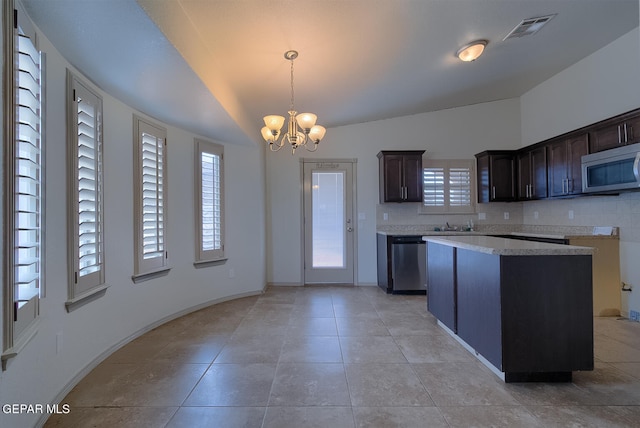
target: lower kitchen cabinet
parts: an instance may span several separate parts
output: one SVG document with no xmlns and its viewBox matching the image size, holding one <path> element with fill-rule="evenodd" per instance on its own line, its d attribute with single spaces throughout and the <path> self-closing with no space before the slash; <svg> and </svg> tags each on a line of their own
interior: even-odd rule
<svg viewBox="0 0 640 428">
<path fill-rule="evenodd" d="M 536 381 L 571 381 L 572 371 L 593 370 L 592 265 L 591 255 L 501 255 L 429 242 L 427 267 L 429 278 L 428 299 L 436 299 L 428 304 L 429 311 L 454 333 L 471 349 L 503 374 L 505 382 Z"/>
<path fill-rule="evenodd" d="M 456 324 L 456 299 L 455 276 L 455 248 L 429 243 L 427 245 L 427 258 L 433 262 L 433 268 L 428 270 L 427 309 L 431 313 L 445 325 L 455 333 L 457 329 Z"/>
<path fill-rule="evenodd" d="M 384 291 L 389 294 L 393 291 L 393 283 L 391 275 L 392 271 L 392 261 L 391 256 L 392 252 L 391 247 L 391 237 L 377 232 L 377 276 L 378 286 Z"/>
</svg>

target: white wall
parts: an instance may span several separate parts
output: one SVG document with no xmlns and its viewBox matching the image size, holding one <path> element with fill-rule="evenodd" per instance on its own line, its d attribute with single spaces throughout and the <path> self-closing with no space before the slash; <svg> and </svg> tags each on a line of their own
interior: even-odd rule
<svg viewBox="0 0 640 428">
<path fill-rule="evenodd" d="M 636 108 L 640 107 L 640 53 L 639 32 L 637 28 L 622 37 L 535 87 L 521 97 L 522 133 L 522 145 L 526 146 L 559 135 Z"/>
<path fill-rule="evenodd" d="M 10 360 L 6 371 L 0 373 L 0 403 L 55 403 L 64 397 L 65 390 L 82 373 L 119 345 L 164 319 L 206 303 L 239 295 L 260 293 L 266 283 L 265 248 L 265 221 L 264 152 L 262 148 L 225 145 L 226 235 L 226 252 L 229 259 L 225 264 L 198 269 L 193 266 L 195 246 L 194 179 L 194 133 L 168 126 L 168 243 L 172 268 L 167 276 L 137 284 L 132 283 L 133 263 L 133 166 L 132 115 L 135 111 L 107 94 L 102 94 L 104 99 L 105 227 L 106 281 L 109 288 L 104 296 L 70 313 L 65 310 L 67 294 L 65 127 L 65 70 L 69 65 L 43 36 L 40 47 L 47 53 L 46 202 L 46 297 L 41 302 L 41 316 L 37 335 L 16 357 Z M 0 427 L 33 426 L 41 415 L 11 416 L 0 412 Z M 56 354 L 56 334 L 62 337 L 62 351 Z M 233 268 L 236 276 L 230 279 L 229 270 Z"/>
<path fill-rule="evenodd" d="M 624 36 L 534 88 L 521 97 L 522 127 L 522 145 L 532 144 L 633 109 L 640 108 L 640 32 L 638 27 Z M 551 224 L 588 226 L 607 225 L 620 227 L 621 280 L 634 286 L 636 293 L 630 293 L 629 309 L 640 311 L 640 266 L 637 259 L 640 252 L 640 193 L 627 193 L 616 197 L 594 197 L 565 200 L 530 202 L 523 203 L 523 220 L 525 224 Z M 574 211 L 574 218 L 569 220 L 568 211 Z M 533 215 L 538 211 L 538 219 Z"/>
<path fill-rule="evenodd" d="M 378 204 L 378 160 L 376 156 L 380 150 L 404 150 L 419 149 L 426 150 L 426 157 L 439 158 L 474 159 L 474 154 L 487 149 L 513 149 L 519 147 L 520 135 L 519 99 L 505 100 L 422 114 L 329 129 L 317 152 L 309 153 L 302 150 L 293 156 L 285 149 L 277 153 L 267 153 L 267 189 L 268 228 L 270 235 L 268 242 L 268 282 L 278 284 L 301 284 L 302 278 L 301 223 L 301 190 L 300 157 L 319 158 L 357 158 L 357 212 L 362 220 L 358 220 L 357 237 L 358 259 L 357 284 L 377 284 L 376 261 L 376 208 Z M 409 210 L 415 209 L 414 219 L 409 215 L 403 218 L 412 224 L 420 223 L 417 212 L 418 204 L 401 204 Z M 397 208 L 398 204 L 383 204 L 391 209 Z"/>
</svg>

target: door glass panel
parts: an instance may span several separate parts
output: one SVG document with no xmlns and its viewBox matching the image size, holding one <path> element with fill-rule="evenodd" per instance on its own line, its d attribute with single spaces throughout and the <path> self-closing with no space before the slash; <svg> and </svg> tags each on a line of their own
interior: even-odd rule
<svg viewBox="0 0 640 428">
<path fill-rule="evenodd" d="M 344 189 L 345 173 L 341 171 L 321 172 L 313 171 L 312 176 L 312 267 L 317 268 L 343 268 L 346 262 L 345 241 L 345 228 L 346 224 L 344 202 Z"/>
</svg>

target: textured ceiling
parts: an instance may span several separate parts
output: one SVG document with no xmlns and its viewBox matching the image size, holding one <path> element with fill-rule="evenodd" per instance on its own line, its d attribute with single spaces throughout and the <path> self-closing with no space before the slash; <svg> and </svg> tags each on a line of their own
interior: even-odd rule
<svg viewBox="0 0 640 428">
<path fill-rule="evenodd" d="M 28 13 L 64 56 L 97 84 L 134 107 L 167 122 L 219 140 L 242 144 L 260 140 L 259 132 L 264 114 L 286 114 L 290 99 L 289 64 L 283 57 L 285 50 L 296 49 L 301 54 L 295 62 L 295 109 L 317 113 L 319 124 L 332 127 L 520 96 L 531 88 L 638 26 L 639 0 L 203 0 L 24 0 Z M 501 41 L 522 19 L 549 14 L 558 14 L 539 33 L 526 38 Z M 469 64 L 455 59 L 457 48 L 475 39 L 490 40 L 483 56 Z"/>
</svg>

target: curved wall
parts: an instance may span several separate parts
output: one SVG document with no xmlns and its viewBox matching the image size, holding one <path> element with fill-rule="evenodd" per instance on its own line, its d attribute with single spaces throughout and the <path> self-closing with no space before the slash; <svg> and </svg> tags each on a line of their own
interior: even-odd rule
<svg viewBox="0 0 640 428">
<path fill-rule="evenodd" d="M 168 248 L 173 267 L 167 276 L 136 284 L 130 279 L 133 272 L 133 169 L 132 114 L 144 115 L 103 92 L 104 113 L 105 249 L 107 291 L 105 295 L 69 313 L 65 309 L 67 290 L 65 76 L 66 68 L 72 68 L 44 36 L 40 38 L 40 46 L 47 56 L 46 121 L 46 264 L 45 269 L 46 297 L 41 300 L 41 315 L 37 334 L 18 356 L 10 360 L 6 371 L 0 373 L 0 404 L 56 404 L 80 378 L 109 354 L 128 341 L 164 321 L 202 306 L 240 296 L 260 293 L 265 285 L 265 226 L 264 151 L 260 148 L 225 144 L 226 246 L 228 261 L 224 264 L 197 269 L 193 266 L 195 241 L 194 185 L 194 134 L 165 124 L 168 131 Z M 41 414 L 10 415 L 0 411 L 0 427 L 27 427 L 41 423 L 44 418 Z M 78 73 L 86 82 L 91 79 Z"/>
</svg>

